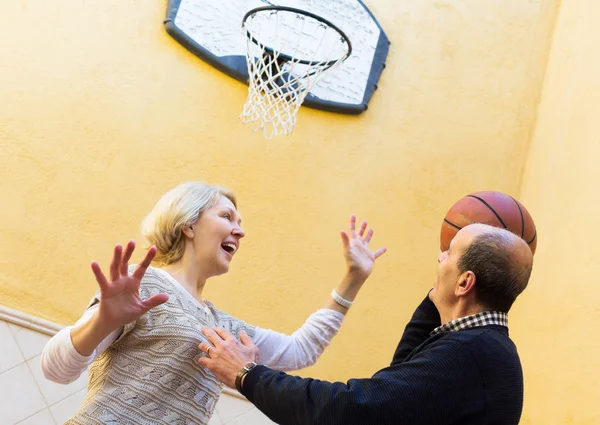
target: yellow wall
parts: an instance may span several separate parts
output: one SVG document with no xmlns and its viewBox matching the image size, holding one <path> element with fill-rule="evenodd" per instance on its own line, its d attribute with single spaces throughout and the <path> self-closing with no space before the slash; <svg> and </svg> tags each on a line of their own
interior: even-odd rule
<svg viewBox="0 0 600 425">
<path fill-rule="evenodd" d="M 540 236 L 533 279 L 512 316 L 513 334 L 521 354 L 526 382 L 524 424 L 599 424 L 600 376 L 600 281 L 600 266 L 598 244 L 600 237 L 600 192 L 599 188 L 600 128 L 597 117 L 600 106 L 600 31 L 597 26 L 600 19 L 600 4 L 595 0 L 563 1 L 557 21 L 537 123 L 522 187 L 522 199 L 536 219 Z"/>
<path fill-rule="evenodd" d="M 496 189 L 518 196 L 559 0 L 417 1 L 367 1 L 393 43 L 379 87 L 365 115 L 350 117 L 302 108 L 294 135 L 267 141 L 237 120 L 246 96 L 246 87 L 206 65 L 171 39 L 162 26 L 167 1 L 50 2 L 45 0 L 16 0 L 3 3 L 0 19 L 0 114 L 0 304 L 61 323 L 70 323 L 80 315 L 96 286 L 88 265 L 93 258 L 106 265 L 114 243 L 138 237 L 139 222 L 162 193 L 180 182 L 199 178 L 231 187 L 237 192 L 248 235 L 230 273 L 209 283 L 208 297 L 223 309 L 259 325 L 290 332 L 321 304 L 343 273 L 339 235 L 351 211 L 369 219 L 376 229 L 375 246 L 386 245 L 389 250 L 358 299 L 339 336 L 317 366 L 305 373 L 328 379 L 367 376 L 389 362 L 402 328 L 434 280 L 440 220 L 452 202 L 470 191 Z M 540 238 L 541 256 L 549 253 L 550 228 Z M 543 230 L 552 216 L 543 214 L 536 201 L 536 214 Z"/>
</svg>

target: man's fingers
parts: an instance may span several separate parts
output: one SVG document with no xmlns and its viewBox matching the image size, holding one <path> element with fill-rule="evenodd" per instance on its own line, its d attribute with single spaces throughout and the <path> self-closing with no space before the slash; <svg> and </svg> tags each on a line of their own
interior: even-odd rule
<svg viewBox="0 0 600 425">
<path fill-rule="evenodd" d="M 120 265 L 120 272 L 121 276 L 127 276 L 128 274 L 128 263 L 135 249 L 135 242 L 130 240 L 126 246 L 126 247 L 121 260 Z"/>
<path fill-rule="evenodd" d="M 243 330 L 239 332 L 240 341 L 244 346 L 248 347 L 253 348 L 254 346 L 252 339 L 248 336 L 245 330 Z"/>
<path fill-rule="evenodd" d="M 97 262 L 93 261 L 91 264 L 91 267 L 94 274 L 97 282 L 101 291 L 102 292 L 108 289 L 109 284 L 105 276 L 101 270 L 100 266 Z"/>
<path fill-rule="evenodd" d="M 153 245 L 147 252 L 144 258 L 138 265 L 132 274 L 135 277 L 140 280 L 142 279 L 147 269 L 150 265 L 152 261 L 156 254 L 157 249 Z"/>
<path fill-rule="evenodd" d="M 205 353 L 205 354 L 210 350 L 213 355 L 215 351 L 215 347 L 211 344 L 207 342 L 201 342 L 198 347 L 200 351 Z"/>
<path fill-rule="evenodd" d="M 214 328 L 214 330 L 223 340 L 228 342 L 236 339 L 235 338 L 230 332 L 229 332 L 223 328 Z"/>
<path fill-rule="evenodd" d="M 203 327 L 205 328 L 202 328 L 202 332 L 207 339 L 216 347 L 218 347 L 222 345 L 224 341 L 223 338 L 212 329 L 207 327 Z"/>
<path fill-rule="evenodd" d="M 119 244 L 117 244 L 114 249 L 112 262 L 110 266 L 110 276 L 111 282 L 115 281 L 119 279 L 119 266 L 121 262 L 122 254 L 122 246 Z"/>
<path fill-rule="evenodd" d="M 211 360 L 207 357 L 203 356 L 201 356 L 197 361 L 198 364 L 203 367 L 207 368 L 210 363 Z"/>
<path fill-rule="evenodd" d="M 208 351 L 208 355 L 204 356 L 199 356 L 197 362 L 200 366 L 205 367 L 212 371 L 218 379 L 228 386 L 233 388 L 235 384 L 236 375 L 242 368 L 246 364 L 250 361 L 256 361 L 257 357 L 257 349 L 250 350 L 246 347 L 242 347 L 239 343 L 229 332 L 222 328 L 211 329 L 205 326 L 202 331 L 209 341 L 200 343 L 197 348 L 205 353 Z M 242 330 L 239 337 L 251 345 L 251 341 Z M 229 341 L 230 337 L 234 341 Z"/>
</svg>

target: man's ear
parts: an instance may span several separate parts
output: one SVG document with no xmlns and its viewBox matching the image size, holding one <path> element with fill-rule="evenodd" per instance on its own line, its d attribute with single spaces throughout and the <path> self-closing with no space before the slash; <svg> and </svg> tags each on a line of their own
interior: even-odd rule
<svg viewBox="0 0 600 425">
<path fill-rule="evenodd" d="M 474 293 L 476 281 L 476 275 L 471 271 L 463 272 L 459 278 L 455 287 L 455 296 L 459 297 L 463 297 Z"/>
</svg>

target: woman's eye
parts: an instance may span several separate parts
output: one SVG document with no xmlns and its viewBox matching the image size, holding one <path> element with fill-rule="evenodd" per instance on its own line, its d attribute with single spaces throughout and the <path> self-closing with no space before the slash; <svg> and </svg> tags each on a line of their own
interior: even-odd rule
<svg viewBox="0 0 600 425">
<path fill-rule="evenodd" d="M 231 215 L 228 213 L 227 213 L 223 215 L 223 217 L 228 219 L 229 220 L 231 219 Z"/>
</svg>

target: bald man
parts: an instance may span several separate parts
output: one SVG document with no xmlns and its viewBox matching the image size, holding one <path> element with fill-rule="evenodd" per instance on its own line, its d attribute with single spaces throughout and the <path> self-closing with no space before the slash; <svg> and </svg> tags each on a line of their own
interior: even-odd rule
<svg viewBox="0 0 600 425">
<path fill-rule="evenodd" d="M 393 425 L 459 425 L 510 425 L 519 423 L 523 402 L 523 382 L 522 369 L 515 345 L 509 338 L 507 314 L 516 298 L 527 287 L 532 267 L 532 254 L 526 242 L 508 231 L 481 224 L 472 224 L 459 231 L 446 252 L 439 254 L 437 277 L 434 287 L 415 312 L 404 332 L 391 364 L 368 379 L 352 379 L 345 383 L 333 383 L 296 377 L 255 364 L 257 350 L 247 338 L 241 343 L 222 330 L 203 329 L 212 344 L 209 357 L 201 358 L 198 363 L 208 368 L 228 386 L 235 387 L 271 419 L 280 425 Z M 377 350 L 377 341 L 359 341 L 356 350 Z M 205 352 L 209 345 L 203 342 L 199 348 Z"/>
</svg>

